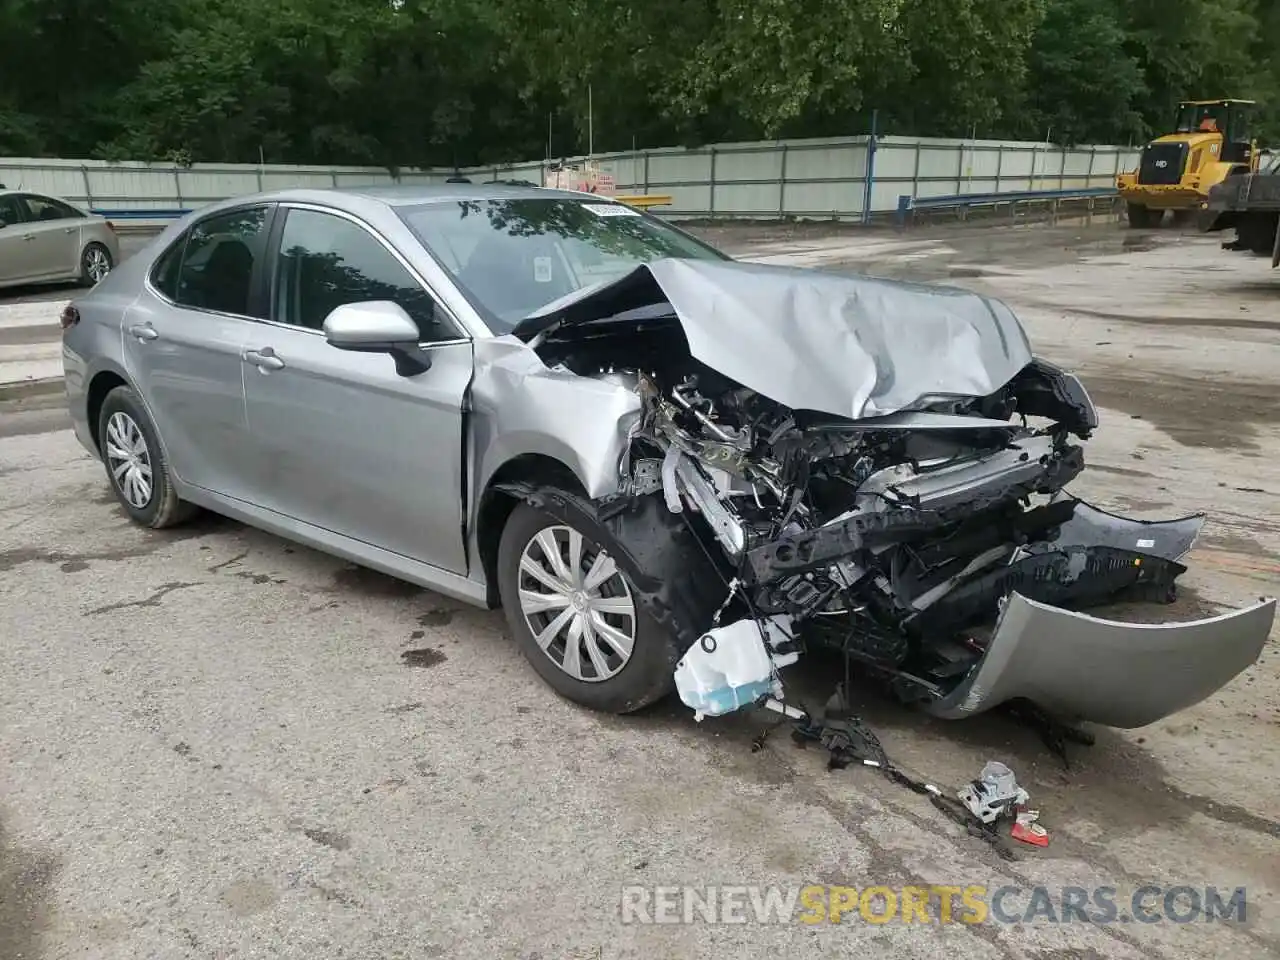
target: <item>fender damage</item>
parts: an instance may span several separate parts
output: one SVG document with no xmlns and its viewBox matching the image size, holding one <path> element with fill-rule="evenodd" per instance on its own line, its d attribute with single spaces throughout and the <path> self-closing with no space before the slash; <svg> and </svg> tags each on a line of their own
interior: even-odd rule
<svg viewBox="0 0 1280 960">
<path fill-rule="evenodd" d="M 1132 623 L 1101 619 L 1080 612 L 1119 600 L 1170 601 L 1204 517 L 1148 522 L 1115 516 L 1067 494 L 1066 487 L 1084 468 L 1082 443 L 1098 428 L 1097 412 L 1078 378 L 1033 355 L 1021 325 L 1004 304 L 970 292 L 739 263 L 659 261 L 555 303 L 520 325 L 502 350 L 515 349 L 488 376 L 478 364 L 476 391 L 491 411 L 519 409 L 530 430 L 555 437 L 583 469 L 595 516 L 612 527 L 649 607 L 681 611 L 664 619 L 685 656 L 677 673 L 687 678 L 730 625 L 754 621 L 775 695 L 782 694 L 776 670 L 810 648 L 831 646 L 936 716 L 956 720 L 1016 699 L 1029 699 L 1061 719 L 1127 727 L 1145 725 L 1203 700 L 1257 660 L 1275 617 L 1275 600 L 1190 623 Z M 650 548 L 683 530 L 700 540 L 701 554 Z"/>
</svg>

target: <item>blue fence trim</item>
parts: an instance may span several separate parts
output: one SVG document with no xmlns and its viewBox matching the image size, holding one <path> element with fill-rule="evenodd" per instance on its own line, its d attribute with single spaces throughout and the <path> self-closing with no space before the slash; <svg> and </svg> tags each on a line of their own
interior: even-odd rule
<svg viewBox="0 0 1280 960">
<path fill-rule="evenodd" d="M 192 211 L 185 209 L 128 210 L 110 210 L 91 207 L 90 211 L 93 215 L 105 217 L 109 219 L 120 220 L 176 219 L 186 215 Z"/>
<path fill-rule="evenodd" d="M 898 200 L 897 217 L 900 223 L 904 222 L 911 211 L 919 209 L 961 208 L 989 204 L 1078 199 L 1115 196 L 1117 191 L 1114 187 L 1058 189 L 1030 191 L 1014 191 L 962 194 L 921 198 L 908 195 L 900 195 Z"/>
</svg>

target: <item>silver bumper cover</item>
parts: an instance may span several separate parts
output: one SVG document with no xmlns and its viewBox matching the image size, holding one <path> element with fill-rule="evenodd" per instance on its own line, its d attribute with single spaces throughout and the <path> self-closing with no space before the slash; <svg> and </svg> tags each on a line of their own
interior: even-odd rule
<svg viewBox="0 0 1280 960">
<path fill-rule="evenodd" d="M 1276 599 L 1265 599 L 1252 606 L 1207 619 L 1182 623 L 1144 624 L 1105 620 L 1032 601 L 1014 592 L 1006 602 L 985 655 L 951 694 L 924 706 L 927 711 L 943 719 L 958 719 L 978 714 L 1015 698 L 1026 698 L 1066 721 L 1089 721 L 1121 729 L 1148 725 L 1206 699 L 1258 659 L 1275 619 Z"/>
</svg>

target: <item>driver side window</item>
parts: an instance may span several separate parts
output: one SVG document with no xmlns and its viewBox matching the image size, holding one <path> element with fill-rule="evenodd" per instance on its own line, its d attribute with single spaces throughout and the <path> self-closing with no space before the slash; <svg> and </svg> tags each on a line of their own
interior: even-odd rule
<svg viewBox="0 0 1280 960">
<path fill-rule="evenodd" d="M 307 209 L 290 209 L 282 231 L 273 291 L 274 320 L 318 331 L 331 311 L 341 305 L 371 301 L 391 301 L 403 308 L 419 328 L 421 343 L 457 339 L 457 332 L 426 289 L 370 231 L 344 217 Z"/>
</svg>

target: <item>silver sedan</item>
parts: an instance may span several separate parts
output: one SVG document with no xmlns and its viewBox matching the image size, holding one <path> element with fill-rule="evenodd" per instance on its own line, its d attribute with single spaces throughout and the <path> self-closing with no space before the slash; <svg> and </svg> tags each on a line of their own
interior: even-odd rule
<svg viewBox="0 0 1280 960">
<path fill-rule="evenodd" d="M 0 288 L 29 284 L 77 281 L 89 287 L 101 281 L 120 260 L 119 244 L 113 225 L 103 217 L 87 213 L 58 198 L 30 192 L 0 189 Z"/>
<path fill-rule="evenodd" d="M 788 711 L 778 671 L 815 646 L 830 646 L 940 717 L 959 718 L 1025 698 L 1064 718 L 1138 727 L 1204 699 L 1257 659 L 1274 618 L 1274 600 L 1201 622 L 1150 625 L 1110 622 L 1075 612 L 1126 595 L 1168 600 L 1203 518 L 1142 521 L 1111 515 L 1066 494 L 1099 418 L 1081 382 L 1035 355 L 1009 307 L 976 293 L 733 261 L 670 225 L 605 197 L 528 187 L 457 184 L 422 188 L 280 192 L 218 203 L 177 223 L 63 313 L 63 350 L 69 406 L 78 439 L 101 460 L 120 503 L 137 523 L 163 528 L 204 507 L 471 603 L 503 607 L 513 636 L 537 673 L 567 698 L 604 710 L 630 712 L 674 689 L 701 716 L 758 704 Z"/>
</svg>

